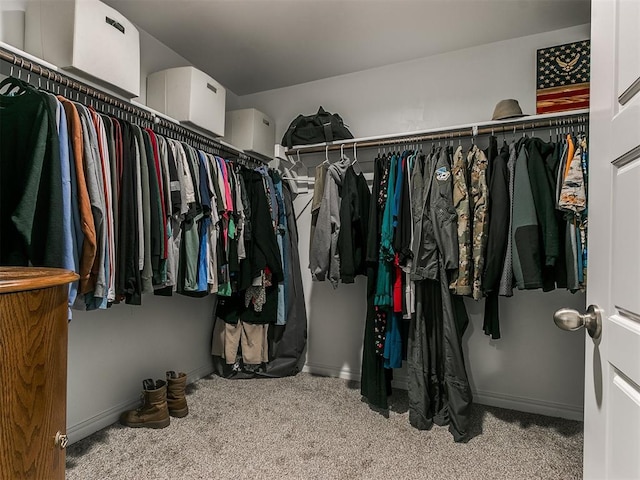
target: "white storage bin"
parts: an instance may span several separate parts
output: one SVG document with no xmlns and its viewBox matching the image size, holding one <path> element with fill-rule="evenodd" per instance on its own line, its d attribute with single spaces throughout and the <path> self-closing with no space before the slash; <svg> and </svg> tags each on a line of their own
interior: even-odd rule
<svg viewBox="0 0 640 480">
<path fill-rule="evenodd" d="M 98 0 L 74 0 L 60 1 L 32 0 L 27 3 L 25 22 L 25 50 L 30 53 L 61 68 L 68 69 L 102 84 L 106 84 L 128 98 L 139 96 L 140 90 L 140 52 L 139 33 L 135 26 L 117 11 Z"/>
<path fill-rule="evenodd" d="M 225 136 L 225 114 L 226 90 L 217 82 L 209 76 L 193 67 L 189 66 L 168 69 L 149 75 L 147 79 L 147 106 L 167 115 L 179 121 L 204 130 L 216 136 Z"/>
<path fill-rule="evenodd" d="M 275 122 L 265 114 L 254 108 L 236 110 L 227 112 L 226 119 L 227 128 L 228 132 L 225 138 L 233 145 L 245 151 L 255 153 L 270 159 L 274 158 L 274 146 L 276 142 L 275 135 Z"/>
</svg>

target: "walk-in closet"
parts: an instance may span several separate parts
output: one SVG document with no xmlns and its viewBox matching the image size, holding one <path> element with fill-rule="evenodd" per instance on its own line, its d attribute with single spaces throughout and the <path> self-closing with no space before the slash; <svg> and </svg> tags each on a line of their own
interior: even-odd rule
<svg viewBox="0 0 640 480">
<path fill-rule="evenodd" d="M 231 478 L 640 479 L 640 311 L 637 266 L 640 132 L 640 3 L 635 0 L 406 0 L 390 1 L 3 0 L 0 5 L 0 376 L 5 387 L 0 402 L 0 479 L 226 479 Z"/>
</svg>

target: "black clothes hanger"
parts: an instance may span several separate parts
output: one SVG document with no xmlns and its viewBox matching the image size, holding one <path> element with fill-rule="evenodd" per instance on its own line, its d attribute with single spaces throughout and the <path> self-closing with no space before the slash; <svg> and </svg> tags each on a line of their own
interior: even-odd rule
<svg viewBox="0 0 640 480">
<path fill-rule="evenodd" d="M 12 93 L 15 95 L 21 95 L 33 89 L 31 85 L 17 78 L 13 77 L 8 77 L 1 82 L 0 83 L 0 94 L 4 95 L 8 95 Z M 6 91 L 2 91 L 5 87 L 9 87 Z M 13 90 L 17 88 L 17 92 Z"/>
</svg>

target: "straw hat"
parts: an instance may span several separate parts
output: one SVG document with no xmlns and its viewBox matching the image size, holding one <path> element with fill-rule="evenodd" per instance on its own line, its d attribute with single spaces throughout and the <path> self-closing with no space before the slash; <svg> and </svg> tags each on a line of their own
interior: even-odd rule
<svg viewBox="0 0 640 480">
<path fill-rule="evenodd" d="M 492 120 L 500 120 L 525 116 L 522 111 L 517 100 L 513 99 L 506 99 L 499 101 L 495 108 L 493 113 Z"/>
</svg>

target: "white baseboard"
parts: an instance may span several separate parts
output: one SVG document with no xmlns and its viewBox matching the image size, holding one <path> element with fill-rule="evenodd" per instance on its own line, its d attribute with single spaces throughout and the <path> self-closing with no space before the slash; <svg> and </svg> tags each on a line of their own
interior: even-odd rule
<svg viewBox="0 0 640 480">
<path fill-rule="evenodd" d="M 473 392 L 474 402 L 485 405 L 520 411 L 573 420 L 583 421 L 583 407 L 545 400 L 531 398 L 478 390 Z"/>
<path fill-rule="evenodd" d="M 128 410 L 138 407 L 140 404 L 140 400 L 137 396 L 135 399 L 129 399 L 116 405 L 81 422 L 67 427 L 67 433 L 70 445 L 118 421 L 122 412 Z M 214 368 L 211 364 L 207 364 L 187 373 L 188 381 L 189 384 L 212 373 Z"/>
<path fill-rule="evenodd" d="M 343 368 L 339 369 L 333 366 L 314 363 L 306 363 L 303 368 L 302 372 L 323 376 L 346 379 L 347 380 L 355 380 L 360 381 L 361 376 L 360 372 L 355 372 L 347 368 Z"/>
<path fill-rule="evenodd" d="M 545 400 L 480 390 L 473 390 L 473 401 L 479 404 L 537 414 L 574 420 L 583 421 L 583 407 Z M 347 368 L 338 368 L 334 366 L 306 363 L 302 371 L 314 374 L 360 381 L 361 372 L 354 372 Z M 408 389 L 407 377 L 396 376 L 392 383 L 392 387 L 404 390 Z"/>
</svg>

